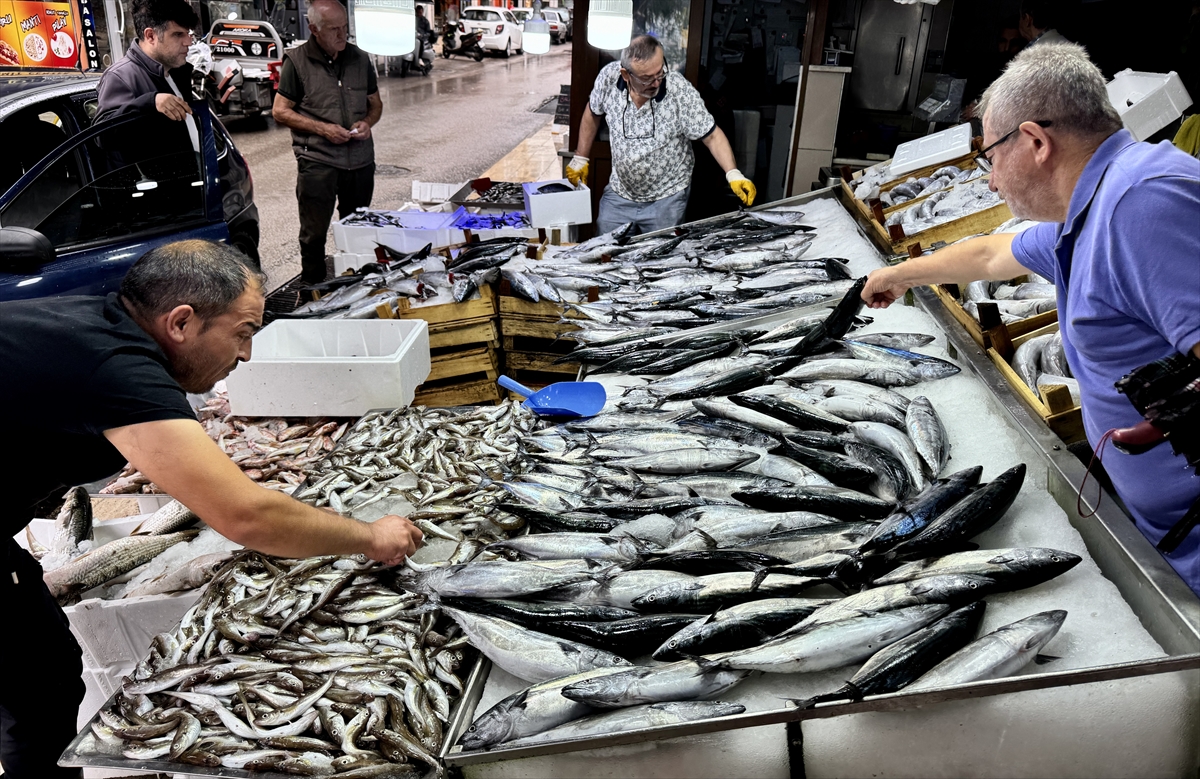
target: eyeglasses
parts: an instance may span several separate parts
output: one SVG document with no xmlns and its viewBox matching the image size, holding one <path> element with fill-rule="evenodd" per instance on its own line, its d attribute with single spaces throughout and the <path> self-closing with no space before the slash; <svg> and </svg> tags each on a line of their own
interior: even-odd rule
<svg viewBox="0 0 1200 779">
<path fill-rule="evenodd" d="M 661 83 L 668 76 L 668 68 L 664 61 L 664 65 L 660 73 L 655 76 L 648 78 L 641 77 L 628 70 L 622 69 L 628 78 L 640 88 L 647 88 Z"/>
<path fill-rule="evenodd" d="M 975 156 L 975 162 L 982 171 L 989 172 L 992 170 L 992 163 L 991 159 L 987 157 L 987 153 L 1004 143 L 1015 135 L 1020 129 L 1022 123 L 993 143 L 982 149 Z M 1034 123 L 1043 128 L 1052 126 L 1052 120 L 1035 120 Z"/>
</svg>

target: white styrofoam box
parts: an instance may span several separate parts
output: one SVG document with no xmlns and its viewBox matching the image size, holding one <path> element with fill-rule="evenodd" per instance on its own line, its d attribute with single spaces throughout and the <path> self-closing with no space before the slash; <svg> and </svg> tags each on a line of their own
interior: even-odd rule
<svg viewBox="0 0 1200 779">
<path fill-rule="evenodd" d="M 233 372 L 227 380 L 231 410 L 237 416 L 360 416 L 370 409 L 403 407 L 411 404 L 417 386 L 424 382 L 430 371 L 428 324 L 422 320 L 275 320 L 255 337 L 253 359 Z"/>
<path fill-rule="evenodd" d="M 356 270 L 366 264 L 378 262 L 378 259 L 374 252 L 366 253 L 338 252 L 333 257 L 333 272 L 335 276 L 341 275 L 347 270 Z"/>
<path fill-rule="evenodd" d="M 360 253 L 373 253 L 378 242 L 401 252 L 416 251 L 431 243 L 435 249 L 462 242 L 465 238 L 463 231 L 451 227 L 458 213 L 411 211 L 387 211 L 389 218 L 400 223 L 403 227 L 348 223 L 341 219 L 333 225 L 335 244 L 340 252 Z"/>
<path fill-rule="evenodd" d="M 525 208 L 533 227 L 544 227 L 573 224 L 587 224 L 592 221 L 591 200 L 591 190 L 582 182 L 567 192 L 539 193 L 538 189 L 546 185 L 557 183 L 572 187 L 567 179 L 523 183 Z"/>
<path fill-rule="evenodd" d="M 136 663 L 144 656 L 154 635 L 172 628 L 199 597 L 201 590 L 165 595 L 144 596 L 117 600 L 99 600 L 100 587 L 83 593 L 83 601 L 63 609 L 70 622 L 71 628 L 82 648 L 84 667 L 101 670 Z M 150 515 L 144 514 L 121 519 L 96 522 L 93 526 L 94 548 L 111 541 L 126 537 Z M 42 545 L 49 545 L 54 532 L 55 520 L 35 519 L 28 524 L 32 534 Z M 28 549 L 25 531 L 13 536 L 20 546 Z"/>
<path fill-rule="evenodd" d="M 136 664 L 106 668 L 96 668 L 84 667 L 82 676 L 85 686 L 85 696 L 78 709 L 77 729 L 82 730 L 110 698 L 120 687 L 122 677 L 129 675 Z"/>
<path fill-rule="evenodd" d="M 1182 115 L 1184 109 L 1191 105 L 1193 101 L 1178 75 L 1173 71 L 1165 74 L 1138 72 L 1128 69 L 1117 73 L 1107 85 L 1107 92 L 1110 101 L 1120 116 L 1124 125 L 1138 141 L 1144 140 Z"/>
<path fill-rule="evenodd" d="M 539 237 L 539 233 L 537 228 L 501 228 L 497 229 L 471 230 L 472 235 L 483 241 L 504 237 L 518 237 L 530 239 L 535 239 Z"/>
<path fill-rule="evenodd" d="M 454 184 L 414 181 L 412 183 L 412 199 L 424 203 L 439 203 L 448 201 L 464 184 Z"/>
<path fill-rule="evenodd" d="M 965 155 L 971 151 L 971 127 L 969 123 L 967 123 L 901 144 L 897 147 L 890 170 L 894 176 L 899 176 L 914 170 Z"/>
</svg>

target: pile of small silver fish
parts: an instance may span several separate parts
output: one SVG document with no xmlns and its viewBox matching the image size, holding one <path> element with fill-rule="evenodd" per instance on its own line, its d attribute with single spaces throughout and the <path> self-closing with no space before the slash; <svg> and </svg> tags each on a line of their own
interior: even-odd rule
<svg viewBox="0 0 1200 779">
<path fill-rule="evenodd" d="M 242 418 L 231 415 L 227 391 L 217 391 L 196 414 L 206 432 L 248 477 L 266 487 L 279 490 L 290 490 L 305 481 L 305 475 L 313 463 L 320 461 L 333 449 L 350 424 L 350 420 L 282 418 Z M 100 490 L 101 494 L 162 494 L 162 490 L 132 466 L 128 464 L 117 478 Z"/>
<path fill-rule="evenodd" d="M 123 683 L 121 693 L 91 726 L 97 751 L 115 751 L 132 760 L 169 760 L 185 764 L 246 770 L 267 770 L 303 776 L 403 777 L 442 772 L 437 757 L 453 703 L 464 687 L 458 672 L 467 642 L 453 622 L 443 624 L 422 596 L 396 590 L 395 573 L 359 556 L 332 556 L 290 561 L 244 550 L 221 570 L 175 630 L 154 637 L 148 656 Z"/>
<path fill-rule="evenodd" d="M 511 400 L 492 406 L 440 409 L 419 406 L 366 414 L 347 435 L 335 451 L 311 469 L 310 484 L 296 492 L 293 497 L 316 506 L 328 506 L 340 512 L 357 512 L 391 496 L 405 499 L 414 509 L 407 514 L 428 535 L 463 542 L 454 559 L 479 551 L 475 535 L 501 537 L 507 528 L 498 526 L 486 514 L 503 492 L 488 474 L 499 475 L 517 468 L 523 457 L 520 442 L 539 425 L 536 417 L 519 403 Z M 396 480 L 407 475 L 415 476 L 416 484 L 399 484 Z"/>
</svg>

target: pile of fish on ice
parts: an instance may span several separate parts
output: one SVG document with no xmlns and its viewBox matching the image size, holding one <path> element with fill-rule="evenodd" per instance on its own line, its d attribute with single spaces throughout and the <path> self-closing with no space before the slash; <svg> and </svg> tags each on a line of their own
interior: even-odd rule
<svg viewBox="0 0 1200 779">
<path fill-rule="evenodd" d="M 244 550 L 217 572 L 200 599 L 173 631 L 156 636 L 149 654 L 126 681 L 112 708 L 101 711 L 88 749 L 118 753 L 132 760 L 165 760 L 237 770 L 265 770 L 311 776 L 402 777 L 441 770 L 437 759 L 453 704 L 464 688 L 458 673 L 468 639 L 423 594 L 404 590 L 407 578 L 359 557 L 326 557 L 287 561 Z M 343 437 L 338 448 L 313 469 L 311 484 L 296 493 L 297 498 L 351 513 L 397 497 L 418 508 L 408 513 L 431 539 L 455 541 L 452 563 L 472 559 L 487 543 L 506 537 L 505 529 L 484 515 L 504 491 L 483 473 L 508 471 L 521 456 L 516 442 L 534 428 L 537 419 L 515 402 L 498 406 L 454 410 L 413 408 L 367 414 Z M 420 476 L 416 485 L 401 483 L 414 473 Z"/>
<path fill-rule="evenodd" d="M 222 381 L 215 392 L 197 412 L 197 417 L 206 432 L 248 477 L 268 488 L 289 491 L 303 482 L 310 466 L 326 457 L 348 428 L 350 421 L 325 418 L 241 418 L 232 415 L 226 390 Z M 131 465 L 127 465 L 117 478 L 100 490 L 101 494 L 162 494 L 162 490 Z"/>
<path fill-rule="evenodd" d="M 890 390 L 957 373 L 957 365 L 901 348 L 924 343 L 929 337 L 902 333 L 846 340 L 859 308 L 857 284 L 829 316 L 801 318 L 769 331 L 744 328 L 722 344 L 678 340 L 670 358 L 689 365 L 685 381 L 675 373 L 629 391 L 638 398 L 590 419 L 567 423 L 527 438 L 531 470 L 503 485 L 511 497 L 498 507 L 540 532 L 492 543 L 477 560 L 455 566 L 410 566 L 405 587 L 426 594 L 461 626 L 473 645 L 508 673 L 533 684 L 478 715 L 460 742 L 467 749 L 528 745 L 740 713 L 742 704 L 714 700 L 754 673 L 799 673 L 863 664 L 845 686 L 800 705 L 898 690 L 949 685 L 1009 675 L 1023 669 L 1064 624 L 1065 611 L 1037 613 L 976 639 L 986 595 L 1036 586 L 1079 564 L 1076 554 L 1041 548 L 976 549 L 971 539 L 1000 521 L 1022 487 L 1026 468 L 1020 464 L 980 486 L 981 466 L 943 476 L 950 453 L 945 431 L 929 401 Z M 579 348 L 576 357 L 610 371 L 657 346 L 637 327 Z M 799 341 L 762 361 L 720 355 L 799 334 Z"/>
<path fill-rule="evenodd" d="M 958 186 L 933 192 L 919 202 L 890 214 L 885 221 L 885 226 L 898 225 L 902 226 L 906 235 L 910 236 L 934 226 L 990 208 L 1002 202 L 999 194 L 990 190 L 989 180 L 985 178 L 976 178 Z"/>
<path fill-rule="evenodd" d="M 922 177 L 910 176 L 902 182 L 883 191 L 882 186 L 897 179 L 890 172 L 890 165 L 868 169 L 862 177 L 852 182 L 854 195 L 858 200 L 867 201 L 878 197 L 885 207 L 892 207 L 925 196 L 952 186 L 974 180 L 984 175 L 984 171 L 975 166 L 961 169 L 953 165 L 948 165 L 934 171 L 928 176 Z"/>
</svg>

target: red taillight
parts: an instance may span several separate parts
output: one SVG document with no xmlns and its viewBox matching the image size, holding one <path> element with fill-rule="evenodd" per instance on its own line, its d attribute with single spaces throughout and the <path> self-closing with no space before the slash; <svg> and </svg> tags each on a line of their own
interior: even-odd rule
<svg viewBox="0 0 1200 779">
<path fill-rule="evenodd" d="M 459 22 L 458 25 L 458 29 L 461 33 L 465 33 L 466 31 L 465 25 L 461 22 Z"/>
<path fill-rule="evenodd" d="M 503 24 L 501 24 L 496 26 L 495 30 L 495 34 L 498 35 L 504 32 L 504 28 Z"/>
</svg>

